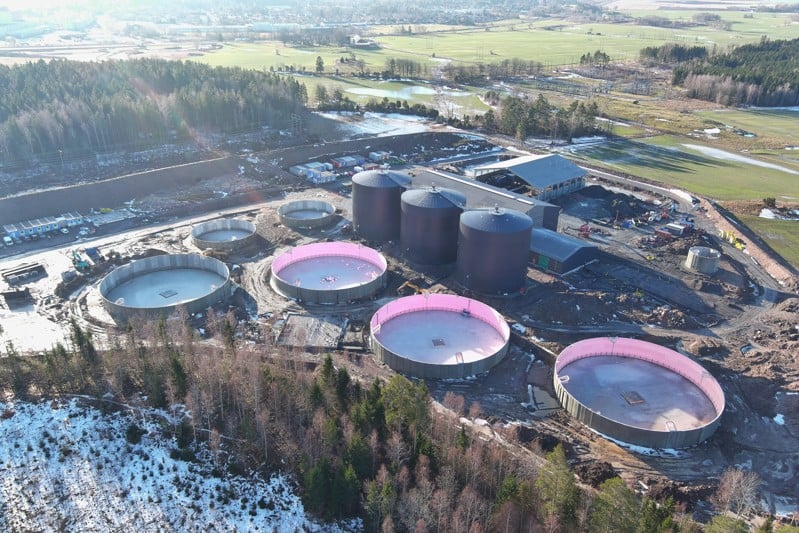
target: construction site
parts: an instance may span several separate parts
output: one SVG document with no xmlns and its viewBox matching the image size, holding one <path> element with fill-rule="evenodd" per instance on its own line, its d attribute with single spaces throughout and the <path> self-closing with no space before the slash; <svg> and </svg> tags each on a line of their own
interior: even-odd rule
<svg viewBox="0 0 799 533">
<path fill-rule="evenodd" d="M 799 502 L 799 305 L 795 272 L 741 231 L 733 231 L 709 201 L 681 192 L 615 177 L 564 161 L 509 152 L 486 139 L 452 133 L 425 133 L 278 150 L 187 168 L 154 170 L 128 182 L 124 178 L 81 186 L 58 197 L 59 209 L 91 214 L 91 231 L 77 240 L 62 235 L 29 246 L 23 255 L 2 258 L 1 343 L 11 342 L 20 352 L 41 352 L 73 319 L 89 328 L 99 343 L 107 343 L 133 320 L 151 320 L 163 316 L 188 320 L 205 342 L 217 342 L 205 321 L 214 313 L 235 317 L 235 341 L 263 346 L 265 357 L 282 357 L 314 366 L 326 352 L 363 382 L 396 372 L 425 381 L 438 403 L 451 391 L 479 406 L 484 436 L 542 452 L 563 442 L 582 481 L 595 486 L 615 472 L 653 496 L 669 495 L 699 512 L 717 478 L 730 466 L 743 465 L 761 474 L 765 509 L 783 515 L 795 513 Z M 14 210 L 0 210 L 4 218 L 47 216 L 57 196 L 47 191 L 15 198 Z M 594 391 L 607 386 L 608 398 L 599 398 Z M 580 351 L 568 347 L 592 338 Z"/>
</svg>

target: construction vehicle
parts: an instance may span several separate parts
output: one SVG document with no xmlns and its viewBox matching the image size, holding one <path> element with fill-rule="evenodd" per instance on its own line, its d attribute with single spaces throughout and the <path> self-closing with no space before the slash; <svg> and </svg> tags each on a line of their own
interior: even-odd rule
<svg viewBox="0 0 799 533">
<path fill-rule="evenodd" d="M 202 255 L 223 261 L 228 261 L 228 253 L 224 251 L 207 248 L 207 249 L 203 250 Z"/>
<path fill-rule="evenodd" d="M 89 264 L 80 254 L 77 250 L 73 249 L 71 253 L 71 258 L 73 265 L 78 272 L 84 272 L 89 269 Z"/>
<path fill-rule="evenodd" d="M 423 293 L 423 289 L 422 289 L 417 285 L 409 280 L 410 281 L 406 281 L 398 287 L 396 293 L 400 296 L 407 296 L 415 294 L 419 294 Z"/>
</svg>

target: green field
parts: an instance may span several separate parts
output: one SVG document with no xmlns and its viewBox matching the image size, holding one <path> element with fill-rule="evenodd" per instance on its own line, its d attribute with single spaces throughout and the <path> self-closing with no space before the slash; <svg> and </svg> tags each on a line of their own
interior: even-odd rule
<svg viewBox="0 0 799 533">
<path fill-rule="evenodd" d="M 197 59 L 210 64 L 259 69 L 292 65 L 299 70 L 314 71 L 317 56 L 322 56 L 328 73 L 335 71 L 337 58 L 354 56 L 371 71 L 383 70 L 388 57 L 416 60 L 431 68 L 445 61 L 472 63 L 490 63 L 515 58 L 538 61 L 549 66 L 576 64 L 582 54 L 600 49 L 608 52 L 613 60 L 636 58 L 642 48 L 672 42 L 723 47 L 759 41 L 764 34 L 773 39 L 796 37 L 797 32 L 788 15 L 759 13 L 744 19 L 745 11 L 721 12 L 724 19 L 733 23 L 730 31 L 704 26 L 677 28 L 663 28 L 624 23 L 598 23 L 576 24 L 568 20 L 548 19 L 532 21 L 510 20 L 477 27 L 435 26 L 425 27 L 425 32 L 411 35 L 385 34 L 398 28 L 392 26 L 375 28 L 372 37 L 382 45 L 380 50 L 352 50 L 345 47 L 291 47 L 277 41 L 226 44 L 222 49 Z M 689 22 L 692 11 L 650 11 L 645 14 Z M 349 66 L 338 65 L 342 73 L 349 71 Z M 636 12 L 634 16 L 642 16 L 644 12 Z"/>
<path fill-rule="evenodd" d="M 772 109 L 761 108 L 744 110 L 734 109 L 728 109 L 700 112 L 696 114 L 705 119 L 741 129 L 759 136 L 765 136 L 778 137 L 793 141 L 798 145 L 797 133 L 799 133 L 799 109 L 792 110 L 784 109 Z"/>
<path fill-rule="evenodd" d="M 799 166 L 793 163 L 781 162 L 783 167 L 797 174 L 759 166 L 751 162 L 726 159 L 724 154 L 702 152 L 698 147 L 712 150 L 716 148 L 695 139 L 671 136 L 658 136 L 640 140 L 622 140 L 606 145 L 579 150 L 575 155 L 587 164 L 593 164 L 658 181 L 718 200 L 759 200 L 765 197 L 785 198 L 793 191 L 799 191 Z M 792 201 L 799 201 L 799 192 L 793 196 Z M 744 154 L 728 154 L 732 156 L 744 156 Z"/>
<path fill-rule="evenodd" d="M 799 266 L 799 221 L 774 220 L 753 216 L 746 216 L 738 215 L 739 219 L 762 238 L 778 253 L 787 261 L 794 266 Z"/>
</svg>

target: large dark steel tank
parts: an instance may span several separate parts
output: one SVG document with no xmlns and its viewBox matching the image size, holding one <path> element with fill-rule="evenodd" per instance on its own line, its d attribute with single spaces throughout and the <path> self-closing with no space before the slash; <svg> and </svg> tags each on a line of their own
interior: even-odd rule
<svg viewBox="0 0 799 533">
<path fill-rule="evenodd" d="M 457 246 L 459 221 L 466 202 L 465 195 L 450 189 L 433 187 L 429 188 L 408 190 L 401 195 L 401 225 L 400 238 L 401 248 L 408 260 L 424 265 L 439 265 L 453 263 L 457 257 Z"/>
<path fill-rule="evenodd" d="M 380 242 L 398 240 L 400 235 L 401 210 L 400 206 L 402 193 L 409 187 L 411 182 L 410 177 L 405 174 L 393 171 L 383 170 L 372 170 L 356 173 L 352 179 L 352 224 L 354 232 L 361 237 L 369 241 Z"/>
<path fill-rule="evenodd" d="M 518 292 L 525 286 L 533 222 L 531 218 L 523 213 L 509 209 L 491 208 L 464 212 L 460 218 L 456 277 L 466 287 L 476 292 L 484 294 L 508 294 Z"/>
</svg>

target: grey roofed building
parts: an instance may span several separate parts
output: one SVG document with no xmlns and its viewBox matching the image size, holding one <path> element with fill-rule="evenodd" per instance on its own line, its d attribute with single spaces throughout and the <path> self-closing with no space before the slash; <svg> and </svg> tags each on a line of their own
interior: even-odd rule
<svg viewBox="0 0 799 533">
<path fill-rule="evenodd" d="M 428 169 L 424 170 L 415 170 L 412 179 L 412 187 L 417 188 L 436 186 L 455 190 L 466 196 L 466 209 L 499 207 L 516 210 L 526 214 L 533 220 L 534 226 L 548 228 L 553 230 L 557 229 L 560 207 L 540 200 L 522 195 L 468 178 L 452 175 L 437 171 Z"/>
<path fill-rule="evenodd" d="M 589 172 L 565 158 L 556 154 L 525 156 L 483 165 L 473 169 L 475 179 L 505 172 L 511 173 L 535 189 L 536 193 L 535 198 L 542 200 L 550 200 L 585 187 L 585 177 Z"/>
<path fill-rule="evenodd" d="M 544 228 L 533 228 L 530 243 L 531 260 L 535 266 L 553 272 L 561 274 L 569 272 L 597 259 L 599 252 L 597 246 L 576 238 Z"/>
</svg>

